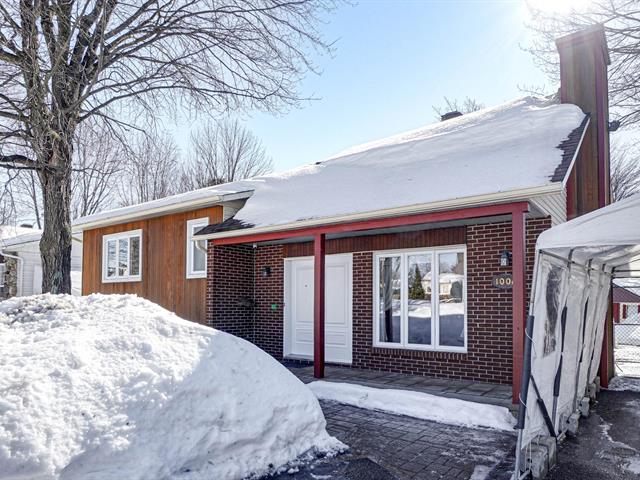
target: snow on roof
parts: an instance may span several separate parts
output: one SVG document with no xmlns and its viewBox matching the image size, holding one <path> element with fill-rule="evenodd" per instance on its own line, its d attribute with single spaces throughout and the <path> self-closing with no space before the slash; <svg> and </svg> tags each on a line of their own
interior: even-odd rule
<svg viewBox="0 0 640 480">
<path fill-rule="evenodd" d="M 74 230 L 80 230 L 100 224 L 116 223 L 124 219 L 142 218 L 146 216 L 164 214 L 173 211 L 177 211 L 188 206 L 199 206 L 248 197 L 252 191 L 245 187 L 243 182 L 232 182 L 230 183 L 207 187 L 133 205 L 108 210 L 76 219 L 73 223 Z"/>
<path fill-rule="evenodd" d="M 0 226 L 0 250 L 12 246 L 41 240 L 42 230 L 28 227 L 22 227 L 6 226 Z"/>
<path fill-rule="evenodd" d="M 16 237 L 20 235 L 32 233 L 36 232 L 40 232 L 40 230 L 28 227 L 19 227 L 8 225 L 0 225 L 0 241 Z"/>
<path fill-rule="evenodd" d="M 323 162 L 242 182 L 248 188 L 254 188 L 254 193 L 234 218 L 240 225 L 260 227 L 283 225 L 301 221 L 413 206 L 478 196 L 520 191 L 553 185 L 562 181 L 586 126 L 585 115 L 576 105 L 555 103 L 546 98 L 527 97 L 349 149 Z M 200 234 L 215 233 L 213 229 L 203 229 Z"/>
</svg>

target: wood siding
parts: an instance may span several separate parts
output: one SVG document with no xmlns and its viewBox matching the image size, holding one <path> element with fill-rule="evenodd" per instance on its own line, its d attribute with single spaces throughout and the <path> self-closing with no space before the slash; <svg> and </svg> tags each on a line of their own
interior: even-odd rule
<svg viewBox="0 0 640 480">
<path fill-rule="evenodd" d="M 375 251 L 452 245 L 466 244 L 466 227 L 462 226 L 409 232 L 351 237 L 326 241 L 326 254 L 333 254 L 368 251 Z M 284 244 L 284 257 L 313 256 L 313 243 L 309 242 Z"/>
<path fill-rule="evenodd" d="M 174 312 L 180 317 L 201 323 L 206 323 L 206 278 L 186 279 L 186 221 L 193 219 L 208 217 L 210 223 L 222 222 L 222 207 L 216 206 L 208 208 L 174 214 L 84 231 L 83 236 L 83 261 L 82 294 L 100 293 L 111 294 L 135 294 L 148 299 Z M 102 239 L 104 235 L 128 231 L 142 229 L 142 280 L 137 282 L 102 283 Z"/>
</svg>

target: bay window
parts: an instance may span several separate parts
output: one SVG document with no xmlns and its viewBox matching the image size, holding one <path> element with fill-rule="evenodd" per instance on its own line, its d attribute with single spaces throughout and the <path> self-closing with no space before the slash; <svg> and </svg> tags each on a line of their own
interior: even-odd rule
<svg viewBox="0 0 640 480">
<path fill-rule="evenodd" d="M 456 248 L 382 252 L 375 255 L 375 311 L 374 344 L 380 346 L 413 349 L 457 351 L 466 351 L 466 263 L 464 246 Z"/>
<path fill-rule="evenodd" d="M 141 264 L 142 230 L 135 230 L 103 236 L 102 281 L 107 283 L 141 281 Z"/>
</svg>

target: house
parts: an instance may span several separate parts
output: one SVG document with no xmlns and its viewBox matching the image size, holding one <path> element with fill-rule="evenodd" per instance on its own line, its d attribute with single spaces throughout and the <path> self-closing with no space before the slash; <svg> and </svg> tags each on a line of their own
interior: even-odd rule
<svg viewBox="0 0 640 480">
<path fill-rule="evenodd" d="M 621 285 L 615 282 L 612 289 L 613 301 L 613 319 L 615 323 L 618 323 L 626 321 L 635 321 L 640 324 L 640 287 L 623 284 Z"/>
<path fill-rule="evenodd" d="M 73 223 L 74 234 L 83 236 L 83 259 L 82 294 L 101 293 L 137 294 L 153 301 L 187 319 L 202 323 L 206 322 L 206 249 L 192 240 L 193 233 L 209 224 L 224 221 L 236 212 L 251 192 L 221 187 L 215 189 L 205 188 L 144 203 L 115 209 L 80 218 Z"/>
<path fill-rule="evenodd" d="M 208 240 L 207 323 L 250 340 L 276 358 L 313 362 L 316 377 L 323 378 L 325 362 L 386 371 L 511 384 L 515 403 L 519 389 L 525 318 L 537 236 L 544 230 L 610 203 L 607 76 L 608 52 L 602 27 L 597 26 L 557 40 L 562 84 L 557 99 L 524 98 L 470 114 L 448 114 L 443 122 L 350 149 L 326 161 L 242 183 L 242 188 L 254 191 L 234 217 L 199 230 L 194 238 Z M 610 326 L 605 339 L 601 376 L 605 385 L 612 372 Z"/>
<path fill-rule="evenodd" d="M 447 114 L 442 122 L 347 150 L 333 158 L 278 174 L 218 186 L 79 219 L 74 226 L 84 237 L 83 292 L 138 293 L 182 315 L 249 340 L 278 359 L 313 363 L 316 378 L 324 377 L 324 362 L 385 371 L 509 384 L 516 402 L 521 375 L 525 317 L 538 235 L 546 229 L 609 203 L 609 167 L 607 69 L 609 58 L 603 30 L 597 26 L 558 40 L 562 84 L 557 99 L 527 97 L 466 115 Z M 602 381 L 612 376 L 610 333 L 603 348 Z"/>
<path fill-rule="evenodd" d="M 27 296 L 42 292 L 42 265 L 39 247 L 42 231 L 29 227 L 0 226 L 0 300 L 16 296 Z M 71 260 L 72 294 L 80 295 L 81 276 L 82 246 L 79 237 L 73 237 Z"/>
</svg>

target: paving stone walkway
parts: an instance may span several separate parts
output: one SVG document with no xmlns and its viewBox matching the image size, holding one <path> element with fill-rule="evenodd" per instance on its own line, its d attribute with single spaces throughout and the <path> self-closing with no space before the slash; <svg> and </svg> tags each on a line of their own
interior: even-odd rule
<svg viewBox="0 0 640 480">
<path fill-rule="evenodd" d="M 325 369 L 325 381 L 352 383 L 378 388 L 393 388 L 423 392 L 445 397 L 462 399 L 476 402 L 503 406 L 515 410 L 511 400 L 512 391 L 511 386 L 491 383 L 429 377 L 418 375 L 402 374 L 328 365 Z M 312 366 L 301 366 L 297 364 L 286 364 L 292 373 L 305 383 L 314 381 Z"/>
<path fill-rule="evenodd" d="M 333 402 L 321 402 L 327 422 L 327 431 L 351 447 L 349 452 L 332 459 L 320 459 L 311 464 L 300 467 L 299 471 L 281 474 L 277 479 L 311 480 L 316 479 L 353 480 L 458 479 L 483 478 L 501 478 L 495 470 L 511 455 L 515 445 L 516 434 L 485 429 L 473 429 L 453 426 L 401 416 L 366 410 Z"/>
</svg>

